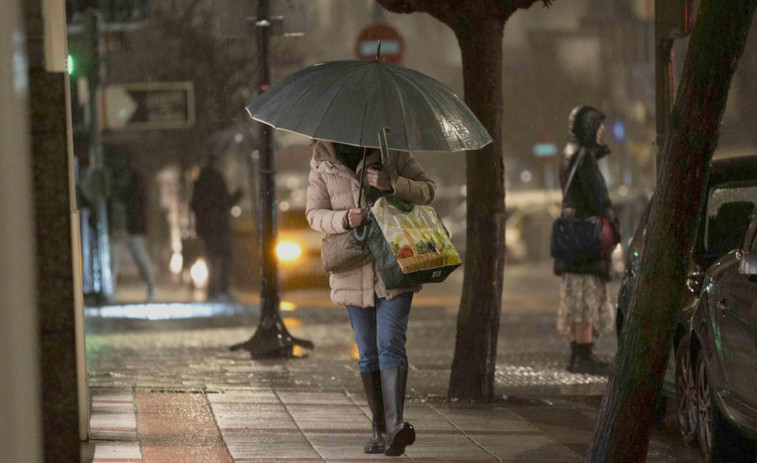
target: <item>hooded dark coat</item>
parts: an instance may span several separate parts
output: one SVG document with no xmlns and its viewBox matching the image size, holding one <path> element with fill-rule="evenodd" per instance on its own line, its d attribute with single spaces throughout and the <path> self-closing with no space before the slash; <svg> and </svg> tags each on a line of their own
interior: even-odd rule
<svg viewBox="0 0 757 463">
<path fill-rule="evenodd" d="M 610 153 L 609 147 L 596 143 L 596 133 L 606 117 L 596 109 L 588 106 L 576 107 L 571 113 L 569 127 L 570 131 L 569 140 L 561 159 L 559 175 L 562 189 L 564 190 L 571 170 L 578 159 L 579 153 L 584 150 L 585 154 L 565 195 L 562 205 L 562 217 L 586 218 L 597 216 L 609 218 L 617 231 L 617 224 L 606 184 L 598 165 L 597 161 Z M 590 274 L 609 279 L 610 263 L 610 255 L 604 255 L 595 260 L 573 263 L 555 261 L 555 273 L 559 275 L 563 273 Z"/>
</svg>

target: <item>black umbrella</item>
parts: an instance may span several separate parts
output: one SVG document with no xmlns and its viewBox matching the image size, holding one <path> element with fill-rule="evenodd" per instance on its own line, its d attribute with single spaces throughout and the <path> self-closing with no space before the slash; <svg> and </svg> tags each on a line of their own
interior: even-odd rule
<svg viewBox="0 0 757 463">
<path fill-rule="evenodd" d="M 375 60 L 371 61 L 336 61 L 317 64 L 294 73 L 261 94 L 247 109 L 252 118 L 276 128 L 293 132 L 312 138 L 365 147 L 379 148 L 377 135 L 385 128 L 390 128 L 391 135 L 388 139 L 389 148 L 404 151 L 441 151 L 450 152 L 479 149 L 492 141 L 487 131 L 464 102 L 440 82 L 416 71 Z"/>
</svg>

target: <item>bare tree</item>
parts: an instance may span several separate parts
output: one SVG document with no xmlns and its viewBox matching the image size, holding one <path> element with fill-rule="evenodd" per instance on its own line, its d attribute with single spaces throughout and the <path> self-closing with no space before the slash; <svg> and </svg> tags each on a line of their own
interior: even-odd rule
<svg viewBox="0 0 757 463">
<path fill-rule="evenodd" d="M 465 101 L 493 137 L 494 142 L 479 151 L 466 153 L 467 211 L 466 264 L 461 302 L 458 316 L 456 343 L 448 396 L 452 398 L 489 401 L 494 399 L 494 377 L 505 260 L 505 199 L 502 127 L 503 96 L 502 83 L 503 36 L 505 23 L 519 9 L 526 9 L 539 2 L 548 7 L 553 0 L 484 0 L 464 2 L 452 0 L 377 0 L 382 6 L 395 13 L 427 13 L 444 23 L 455 32 L 462 54 Z"/>
<path fill-rule="evenodd" d="M 254 41 L 250 39 L 226 39 L 218 35 L 217 10 L 212 3 L 202 0 L 171 0 L 161 3 L 151 13 L 146 33 L 152 36 L 150 42 L 162 44 L 152 57 L 154 66 L 150 72 L 162 80 L 181 79 L 193 81 L 196 95 L 197 123 L 199 131 L 206 133 L 225 128 L 246 118 L 243 108 L 254 96 L 257 76 Z"/>
<path fill-rule="evenodd" d="M 587 461 L 596 462 L 619 462 L 644 461 L 647 455 L 650 427 L 655 421 L 655 402 L 660 391 L 671 345 L 677 312 L 684 289 L 686 271 L 699 219 L 697 212 L 705 198 L 705 185 L 710 162 L 718 141 L 720 124 L 725 108 L 730 82 L 744 47 L 757 0 L 703 0 L 691 39 L 668 135 L 663 148 L 663 161 L 644 245 L 639 282 L 632 297 L 632 311 L 623 335 L 614 370 L 602 403 Z"/>
</svg>

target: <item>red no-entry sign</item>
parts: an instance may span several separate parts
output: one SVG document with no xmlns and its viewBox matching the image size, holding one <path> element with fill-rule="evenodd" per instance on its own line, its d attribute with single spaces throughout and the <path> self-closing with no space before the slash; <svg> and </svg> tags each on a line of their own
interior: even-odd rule
<svg viewBox="0 0 757 463">
<path fill-rule="evenodd" d="M 372 24 L 362 30 L 358 36 L 356 47 L 356 53 L 359 59 L 364 60 L 375 59 L 378 48 L 378 41 L 381 41 L 380 60 L 392 64 L 401 64 L 403 49 L 403 42 L 399 33 L 391 25 L 381 23 L 379 24 Z"/>
</svg>

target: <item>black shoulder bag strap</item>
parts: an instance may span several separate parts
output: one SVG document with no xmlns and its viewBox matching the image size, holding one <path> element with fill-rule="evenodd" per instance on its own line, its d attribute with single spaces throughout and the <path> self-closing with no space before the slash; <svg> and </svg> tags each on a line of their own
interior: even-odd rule
<svg viewBox="0 0 757 463">
<path fill-rule="evenodd" d="M 586 148 L 581 148 L 578 153 L 576 161 L 573 166 L 570 172 L 565 186 L 563 190 L 563 203 L 573 179 L 574 178 L 578 168 L 584 157 L 586 152 Z"/>
</svg>

